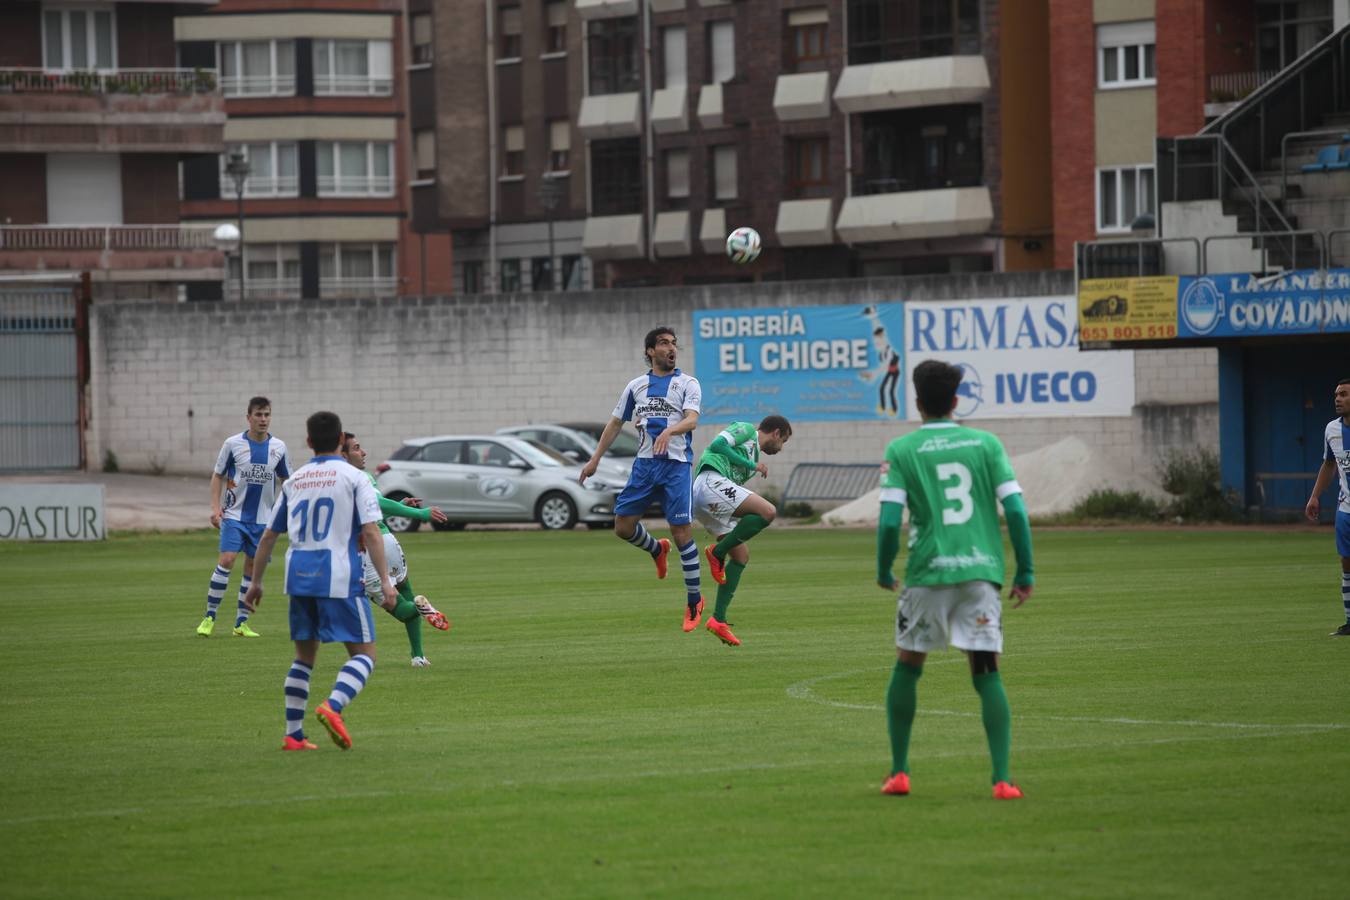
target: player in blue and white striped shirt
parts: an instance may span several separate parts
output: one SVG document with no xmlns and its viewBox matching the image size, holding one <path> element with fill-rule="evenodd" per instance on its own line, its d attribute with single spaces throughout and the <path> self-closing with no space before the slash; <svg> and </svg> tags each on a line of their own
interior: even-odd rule
<svg viewBox="0 0 1350 900">
<path fill-rule="evenodd" d="M 290 629 L 296 653 L 284 684 L 286 735 L 283 750 L 317 750 L 304 736 L 303 722 L 309 691 L 309 681 L 321 642 L 345 643 L 349 655 L 327 700 L 316 708 L 316 715 L 341 749 L 351 749 L 351 740 L 342 717 L 343 710 L 363 688 L 373 669 L 375 658 L 375 626 L 366 600 L 357 537 L 361 537 L 380 577 L 383 607 L 393 609 L 397 595 L 390 578 L 378 524 L 381 520 L 378 495 L 368 479 L 338 453 L 343 431 L 337 414 L 319 411 L 307 419 L 308 444 L 317 454 L 288 481 L 271 512 L 269 522 L 259 542 L 255 578 L 244 599 L 250 610 L 256 607 L 263 594 L 263 578 L 279 533 L 290 535 L 286 559 L 286 591 L 290 596 Z"/>
<path fill-rule="evenodd" d="M 211 525 L 220 530 L 219 557 L 209 583 L 205 616 L 195 631 L 203 637 L 210 637 L 238 552 L 244 552 L 245 558 L 233 631 L 235 636 L 259 637 L 247 623 L 249 615 L 242 600 L 252 579 L 257 547 L 276 493 L 289 474 L 286 444 L 268 433 L 271 414 L 270 400 L 257 395 L 249 400 L 247 409 L 248 431 L 228 437 L 221 447 L 211 480 Z"/>
<path fill-rule="evenodd" d="M 615 502 L 615 534 L 654 557 L 659 579 L 665 577 L 670 540 L 654 539 L 639 520 L 654 496 L 659 496 L 680 556 L 686 587 L 687 608 L 682 624 L 686 634 L 698 626 L 704 606 L 701 595 L 699 553 L 692 536 L 692 434 L 698 421 L 701 404 L 701 387 L 696 379 L 676 368 L 677 342 L 673 329 L 658 326 L 644 338 L 644 353 L 650 368 L 647 373 L 632 380 L 623 391 L 592 457 L 582 469 L 581 482 L 595 474 L 598 464 L 626 422 L 633 420 L 639 435 L 639 448 L 628 483 Z"/>
<path fill-rule="evenodd" d="M 1324 432 L 1324 458 L 1304 513 L 1310 521 L 1317 523 L 1320 517 L 1320 494 L 1329 487 L 1334 479 L 1339 479 L 1337 508 L 1335 514 L 1335 536 L 1337 549 L 1341 564 L 1341 593 L 1346 621 L 1334 631 L 1331 635 L 1350 637 L 1350 377 L 1339 380 L 1334 392 L 1333 402 L 1337 418 L 1328 423 Z"/>
</svg>

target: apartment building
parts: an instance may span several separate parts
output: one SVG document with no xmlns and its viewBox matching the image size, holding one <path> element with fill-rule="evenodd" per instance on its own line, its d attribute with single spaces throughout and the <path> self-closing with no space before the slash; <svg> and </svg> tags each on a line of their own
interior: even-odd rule
<svg viewBox="0 0 1350 900">
<path fill-rule="evenodd" d="M 8 2 L 0 5 L 0 278 L 63 278 L 90 271 L 95 298 L 179 300 L 182 286 L 218 284 L 224 276 L 223 256 L 213 238 L 214 222 L 180 222 L 178 194 L 179 160 L 214 159 L 223 146 L 224 105 L 215 66 L 183 67 L 177 63 L 173 32 L 174 15 L 211 8 L 216 0 L 174 2 Z"/>
<path fill-rule="evenodd" d="M 410 113 L 418 170 L 413 190 L 413 227 L 454 235 L 456 289 L 473 292 L 1047 268 L 1054 255 L 1050 197 L 1048 2 L 984 0 L 557 0 L 407 0 L 416 70 L 409 74 Z M 726 233 L 743 224 L 761 232 L 766 248 L 754 266 L 736 267 L 722 253 Z"/>
<path fill-rule="evenodd" d="M 176 18 L 174 29 L 181 65 L 219 69 L 227 115 L 223 153 L 184 162 L 182 177 L 182 218 L 193 221 L 240 220 L 243 242 L 242 257 L 231 256 L 229 279 L 201 296 L 311 298 L 443 293 L 449 291 L 450 251 L 448 236 L 413 235 L 408 222 L 410 149 L 404 112 L 405 21 L 400 0 L 334 0 L 320 4 L 298 0 L 224 0 L 216 6 Z M 230 170 L 232 154 L 247 162 L 248 173 L 241 186 Z"/>
</svg>

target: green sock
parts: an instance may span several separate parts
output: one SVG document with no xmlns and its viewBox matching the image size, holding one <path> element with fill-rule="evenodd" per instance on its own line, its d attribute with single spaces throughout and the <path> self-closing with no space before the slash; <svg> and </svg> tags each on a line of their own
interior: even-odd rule
<svg viewBox="0 0 1350 900">
<path fill-rule="evenodd" d="M 1009 768 L 1011 741 L 1011 712 L 999 671 L 993 671 L 972 676 L 973 684 L 981 699 L 982 717 L 992 760 L 992 783 L 1010 781 Z"/>
<path fill-rule="evenodd" d="M 769 525 L 768 521 L 756 514 L 750 514 L 741 518 L 735 528 L 721 539 L 714 547 L 714 554 L 720 559 L 724 560 L 729 550 L 736 546 L 749 540 Z"/>
<path fill-rule="evenodd" d="M 405 623 L 421 617 L 415 605 L 410 600 L 400 597 L 396 602 L 396 606 L 391 610 L 387 610 L 391 615 L 399 621 Z"/>
<path fill-rule="evenodd" d="M 409 582 L 406 578 L 404 581 L 396 585 L 396 590 L 401 598 L 405 599 L 410 603 L 414 602 L 415 596 Z"/>
<path fill-rule="evenodd" d="M 720 622 L 725 623 L 727 609 L 737 588 L 740 579 L 747 566 L 732 559 L 725 566 L 726 582 L 718 587 L 713 618 Z"/>
<path fill-rule="evenodd" d="M 917 706 L 917 683 L 922 674 L 922 668 L 912 666 L 897 660 L 887 695 L 887 719 L 893 760 L 892 775 L 902 772 L 908 772 L 908 751 L 911 732 Z"/>
<path fill-rule="evenodd" d="M 412 658 L 425 656 L 424 652 L 422 640 L 422 618 L 419 613 L 413 619 L 405 621 L 405 627 L 407 631 Z"/>
</svg>

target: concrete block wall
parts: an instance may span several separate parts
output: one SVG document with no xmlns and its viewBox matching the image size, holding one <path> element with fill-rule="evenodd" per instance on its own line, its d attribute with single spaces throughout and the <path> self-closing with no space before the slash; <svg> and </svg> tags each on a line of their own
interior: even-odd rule
<svg viewBox="0 0 1350 900">
<path fill-rule="evenodd" d="M 1070 273 L 1042 272 L 573 293 L 362 300 L 96 306 L 92 324 L 90 460 L 98 465 L 110 449 L 126 471 L 159 470 L 208 476 L 223 438 L 244 429 L 246 400 L 257 393 L 273 400 L 273 432 L 287 442 L 296 465 L 310 456 L 304 445 L 304 419 L 318 408 L 337 411 L 379 463 L 408 436 L 489 432 L 511 424 L 566 420 L 606 421 L 627 381 L 642 372 L 642 338 L 655 325 L 673 327 L 682 344 L 681 366 L 693 372 L 692 314 L 695 310 L 1067 294 L 1073 289 Z M 1158 456 L 1173 444 L 1217 442 L 1217 382 L 1213 350 L 1137 352 L 1135 378 L 1139 404 L 1130 418 L 987 419 L 974 424 L 998 433 L 1014 456 L 1075 435 L 1115 467 L 1150 479 Z M 794 464 L 810 461 L 879 463 L 886 441 L 915 427 L 907 422 L 801 422 L 783 454 L 770 461 L 770 484 L 782 488 Z M 720 422 L 706 421 L 695 443 L 705 447 Z"/>
</svg>

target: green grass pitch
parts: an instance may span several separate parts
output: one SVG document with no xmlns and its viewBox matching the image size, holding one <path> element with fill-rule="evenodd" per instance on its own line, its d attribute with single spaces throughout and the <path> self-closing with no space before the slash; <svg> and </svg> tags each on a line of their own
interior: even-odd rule
<svg viewBox="0 0 1350 900">
<path fill-rule="evenodd" d="M 407 896 L 524 897 L 1343 897 L 1350 753 L 1350 641 L 1327 637 L 1341 619 L 1330 531 L 1037 531 L 1038 592 L 1024 609 L 1006 612 L 1004 675 L 1014 714 L 1013 772 L 1029 799 L 992 802 L 977 696 L 955 651 L 929 658 L 911 754 L 915 793 L 904 799 L 878 795 L 889 761 L 882 702 L 892 664 L 894 599 L 874 586 L 871 532 L 776 528 L 759 537 L 730 618 L 745 646 L 727 649 L 705 631 L 682 634 L 680 572 L 659 583 L 647 559 L 606 533 L 422 532 L 404 539 L 415 589 L 432 597 L 455 623 L 450 634 L 427 632 L 432 669 L 412 670 L 401 626 L 379 612 L 379 665 L 347 717 L 356 749 L 342 754 L 309 716 L 317 753 L 282 754 L 282 681 L 291 655 L 277 565 L 251 641 L 229 636 L 236 574 L 212 640 L 194 635 L 215 553 L 214 534 L 119 536 L 98 545 L 0 545 L 0 772 L 0 897 Z M 343 652 L 326 647 L 314 676 L 311 707 L 326 696 Z"/>
</svg>

